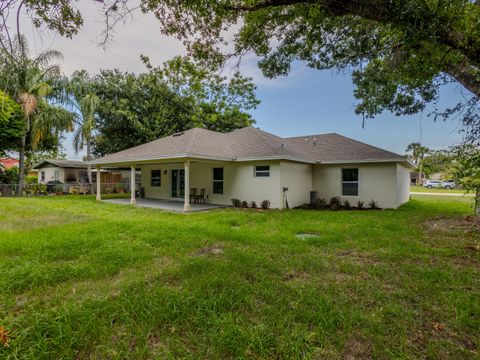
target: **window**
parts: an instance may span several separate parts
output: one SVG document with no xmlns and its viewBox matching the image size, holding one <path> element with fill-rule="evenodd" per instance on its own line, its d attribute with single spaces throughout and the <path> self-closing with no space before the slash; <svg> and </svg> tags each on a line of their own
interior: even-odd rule
<svg viewBox="0 0 480 360">
<path fill-rule="evenodd" d="M 270 166 L 255 166 L 255 177 L 269 177 L 270 175 Z"/>
<path fill-rule="evenodd" d="M 224 176 L 224 169 L 222 168 L 213 168 L 213 194 L 223 194 Z"/>
<path fill-rule="evenodd" d="M 342 169 L 342 195 L 345 196 L 358 196 L 358 168 L 353 168 L 349 169 Z"/>
<path fill-rule="evenodd" d="M 45 171 L 41 171 L 41 181 L 44 182 L 45 182 Z"/>
<path fill-rule="evenodd" d="M 154 187 L 160 187 L 161 185 L 161 170 L 151 170 L 151 186 Z"/>
</svg>

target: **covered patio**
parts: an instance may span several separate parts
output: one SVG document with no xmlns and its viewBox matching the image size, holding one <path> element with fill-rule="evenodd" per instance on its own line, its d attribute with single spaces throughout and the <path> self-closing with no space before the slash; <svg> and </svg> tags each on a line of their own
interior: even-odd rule
<svg viewBox="0 0 480 360">
<path fill-rule="evenodd" d="M 136 198 L 136 206 L 140 207 L 158 209 L 168 211 L 180 212 L 184 212 L 184 202 L 182 201 L 166 200 L 156 199 L 140 198 Z M 225 207 L 224 205 L 210 204 L 190 204 L 190 212 L 203 211 L 215 209 Z M 107 199 L 102 201 L 115 204 L 129 205 L 131 204 L 130 198 L 118 198 L 116 199 Z"/>
</svg>

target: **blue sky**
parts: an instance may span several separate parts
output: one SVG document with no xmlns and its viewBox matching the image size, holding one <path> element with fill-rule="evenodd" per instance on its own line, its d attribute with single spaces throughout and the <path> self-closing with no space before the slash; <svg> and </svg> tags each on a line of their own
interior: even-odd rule
<svg viewBox="0 0 480 360">
<path fill-rule="evenodd" d="M 398 117 L 386 112 L 372 119 L 366 119 L 366 126 L 362 130 L 362 118 L 354 113 L 355 100 L 353 96 L 353 85 L 349 74 L 309 69 L 301 65 L 297 65 L 291 75 L 292 79 L 282 78 L 260 81 L 257 94 L 262 101 L 257 110 L 253 113 L 259 127 L 267 131 L 273 132 L 281 136 L 291 136 L 335 132 L 403 154 L 407 145 L 412 142 L 420 142 L 431 149 L 440 149 L 448 147 L 462 138 L 458 133 L 459 127 L 458 121 L 440 121 L 434 122 L 433 118 L 427 116 L 431 109 L 425 109 L 422 113 L 410 116 L 402 116 Z M 452 85 L 444 89 L 441 94 L 440 105 L 445 106 L 455 104 L 461 96 L 457 87 Z"/>
</svg>

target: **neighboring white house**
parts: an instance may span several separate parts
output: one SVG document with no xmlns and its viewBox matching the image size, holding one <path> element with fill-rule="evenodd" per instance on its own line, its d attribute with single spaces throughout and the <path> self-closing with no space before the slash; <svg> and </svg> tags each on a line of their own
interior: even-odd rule
<svg viewBox="0 0 480 360">
<path fill-rule="evenodd" d="M 260 203 L 263 200 L 270 200 L 272 208 L 284 208 L 287 200 L 290 208 L 310 202 L 313 191 L 320 198 L 330 199 L 337 196 L 354 204 L 358 201 L 364 201 L 366 206 L 372 198 L 382 208 L 396 208 L 409 200 L 410 170 L 412 166 L 405 157 L 337 134 L 312 135 L 289 138 L 282 138 L 253 127 L 247 127 L 228 133 L 222 133 L 196 128 L 166 137 L 94 160 L 90 163 L 97 165 L 97 169 L 130 166 L 133 172 L 138 168 L 141 172 L 141 184 L 145 198 L 177 200 L 183 201 L 185 211 L 189 210 L 190 194 L 193 189 L 205 189 L 205 201 L 214 204 L 231 204 L 232 198 Z M 136 200 L 133 193 L 132 204 Z"/>
<path fill-rule="evenodd" d="M 33 168 L 38 169 L 38 182 L 45 184 L 51 181 L 58 181 L 62 183 L 88 183 L 87 163 L 82 161 L 66 160 L 43 160 Z"/>
</svg>

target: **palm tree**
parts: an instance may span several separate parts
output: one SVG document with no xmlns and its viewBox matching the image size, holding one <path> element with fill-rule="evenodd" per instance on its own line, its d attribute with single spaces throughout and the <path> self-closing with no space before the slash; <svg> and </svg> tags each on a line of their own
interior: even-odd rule
<svg viewBox="0 0 480 360">
<path fill-rule="evenodd" d="M 0 70 L 0 88 L 13 98 L 20 106 L 24 122 L 24 130 L 20 140 L 19 151 L 19 182 L 16 195 L 21 196 L 24 182 L 25 170 L 25 154 L 28 147 L 34 149 L 45 136 L 54 132 L 58 135 L 60 131 L 71 131 L 73 122 L 73 114 L 62 108 L 50 104 L 48 100 L 53 91 L 49 83 L 60 74 L 59 65 L 51 65 L 51 61 L 62 58 L 58 51 L 50 50 L 41 53 L 33 59 L 29 57 L 29 53 L 25 38 L 19 36 L 14 39 L 13 52 L 7 53 L 4 49 L 0 54 L 1 61 Z"/>
<path fill-rule="evenodd" d="M 63 80 L 63 87 L 66 89 L 63 101 L 65 105 L 72 109 L 75 114 L 75 121 L 76 129 L 74 135 L 73 142 L 74 148 L 77 154 L 85 148 L 86 152 L 86 161 L 92 160 L 91 151 L 91 144 L 94 134 L 96 123 L 95 114 L 100 103 L 100 99 L 93 91 L 91 81 L 87 72 L 83 70 L 74 72 L 70 80 Z M 92 184 L 91 167 L 89 163 L 88 168 L 88 181 Z"/>
<path fill-rule="evenodd" d="M 409 144 L 406 149 L 406 153 L 412 152 L 412 153 L 411 157 L 413 162 L 416 166 L 419 166 L 419 172 L 417 178 L 417 184 L 418 184 L 422 181 L 423 173 L 423 161 L 425 157 L 430 151 L 428 148 L 423 146 L 419 143 L 414 142 L 414 143 Z"/>
</svg>

